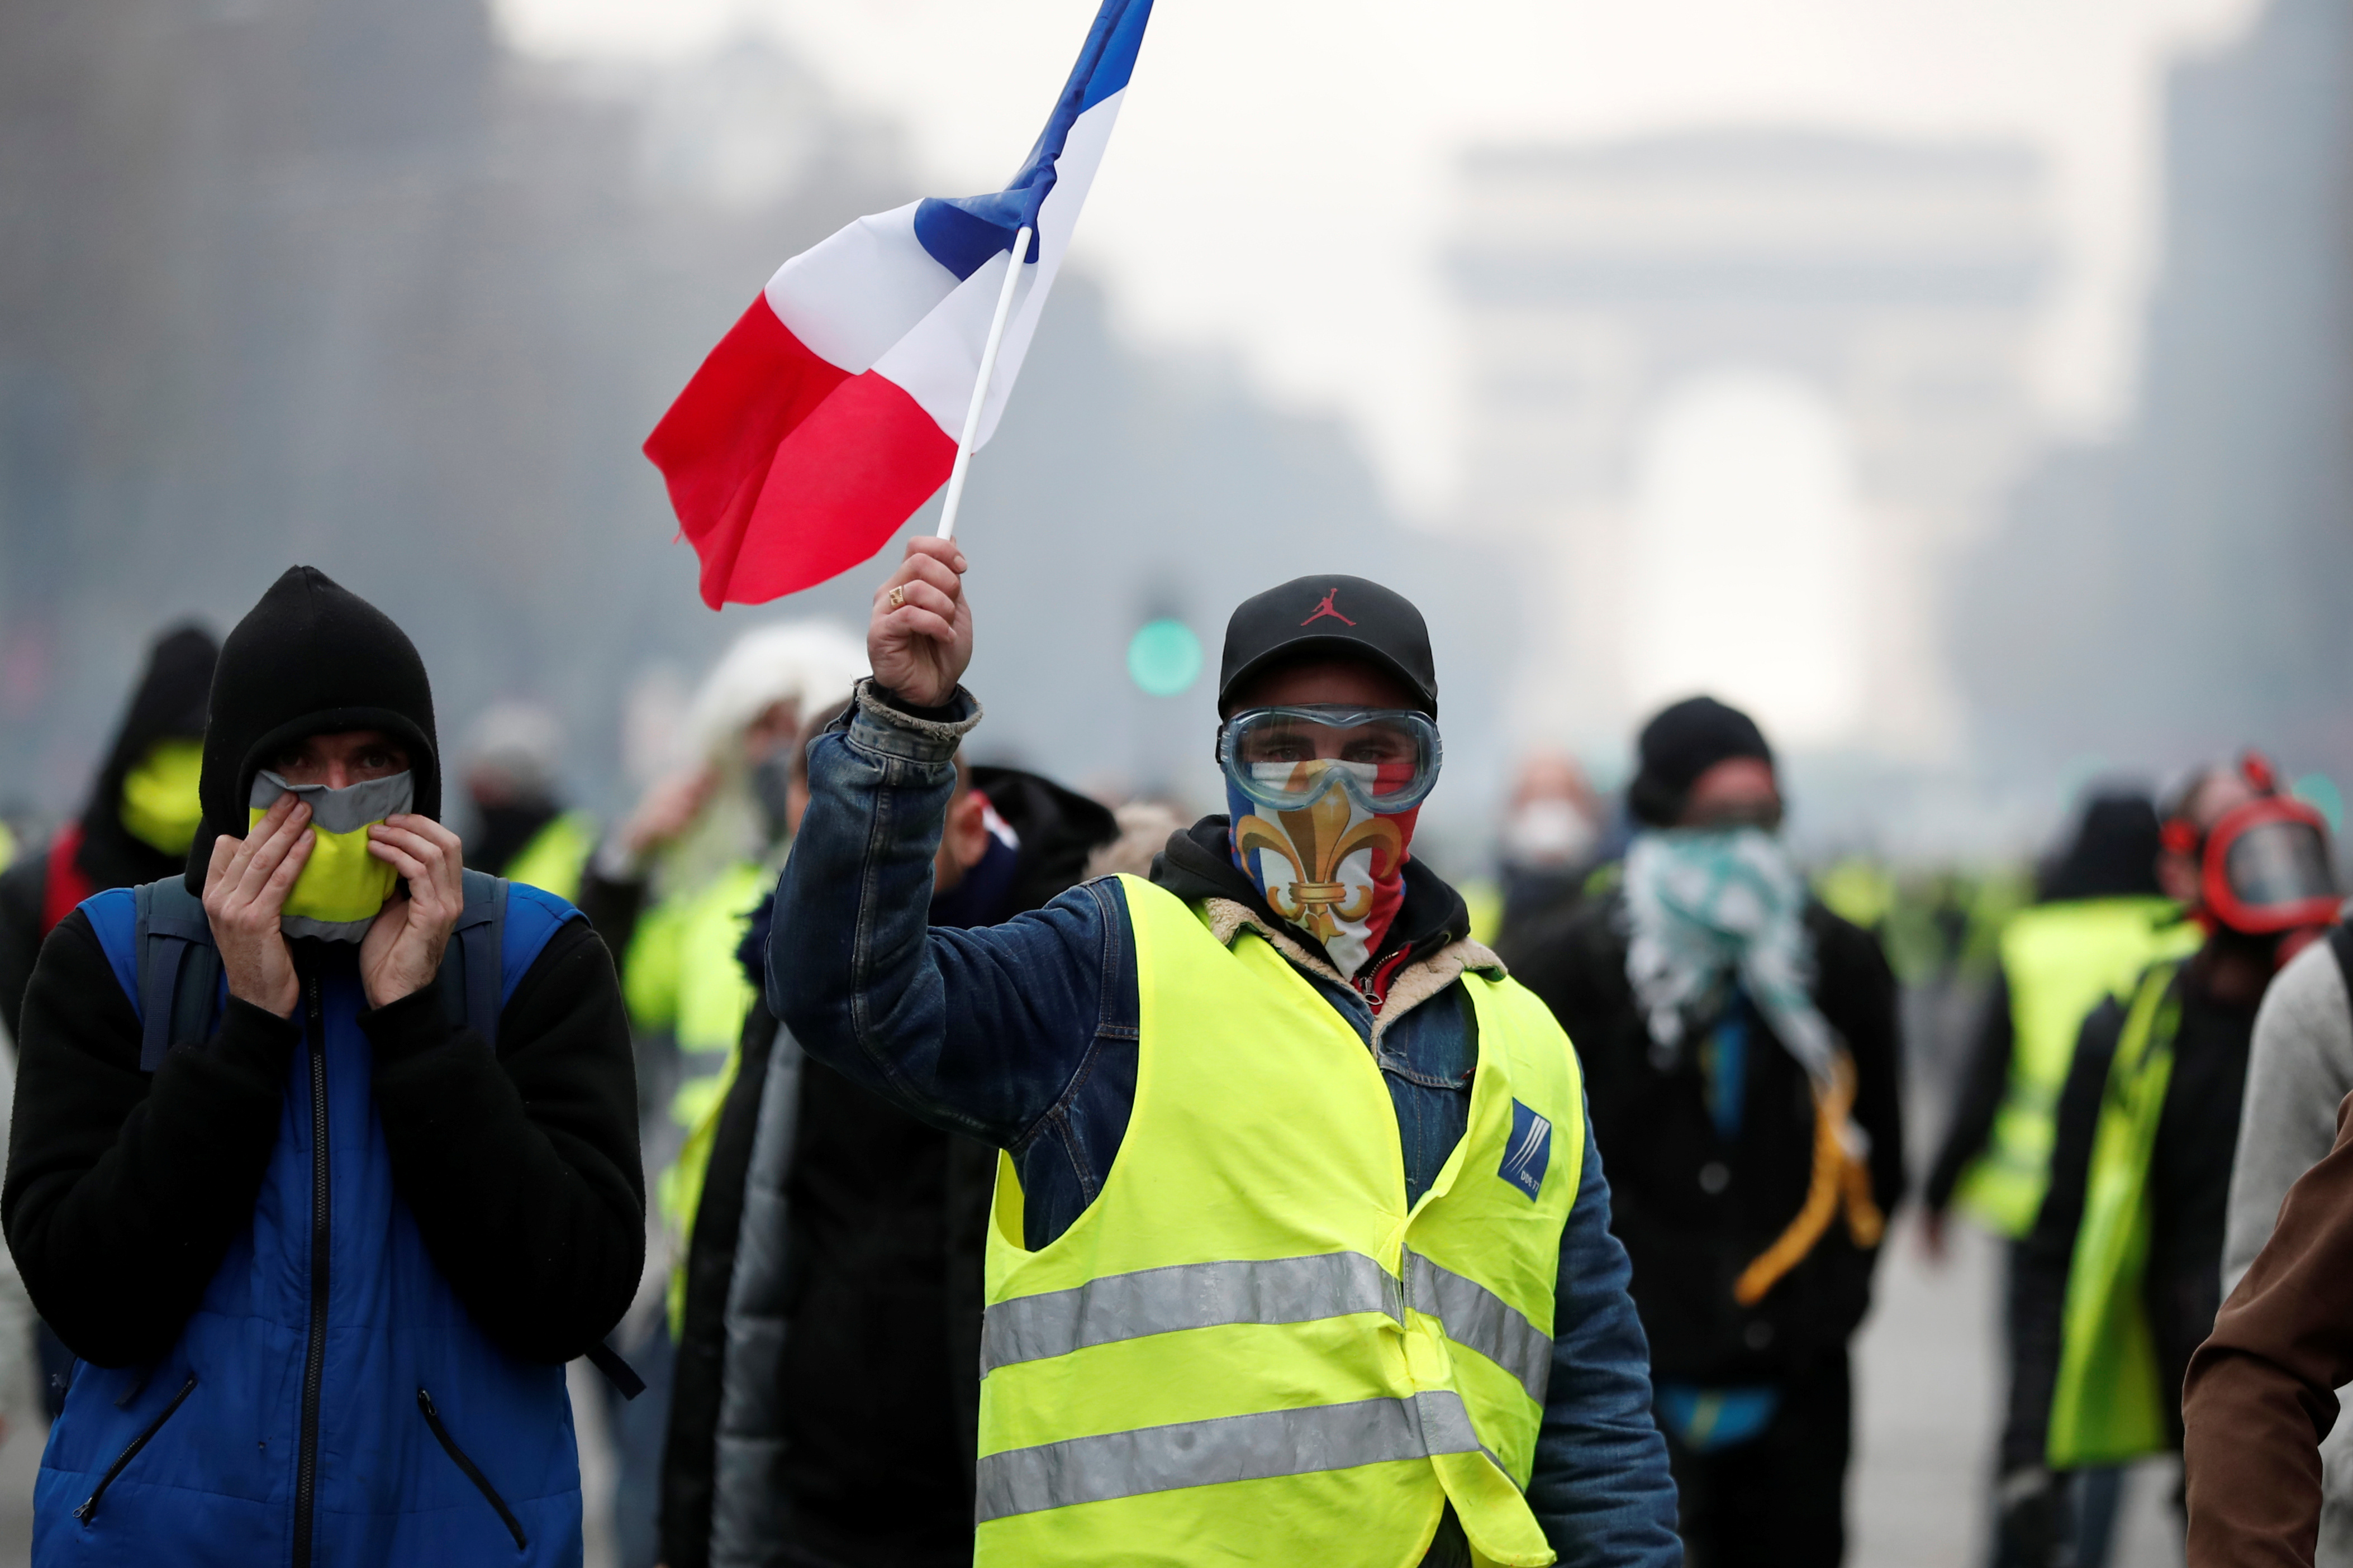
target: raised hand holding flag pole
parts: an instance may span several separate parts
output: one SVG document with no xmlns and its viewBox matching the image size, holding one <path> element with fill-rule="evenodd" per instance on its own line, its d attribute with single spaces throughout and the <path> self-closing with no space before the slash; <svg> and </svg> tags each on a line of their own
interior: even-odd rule
<svg viewBox="0 0 2353 1568">
<path fill-rule="evenodd" d="M 702 365 L 644 445 L 664 477 L 681 530 L 702 559 L 701 591 L 707 604 L 759 603 L 818 584 L 869 558 L 946 481 L 941 536 L 952 533 L 971 456 L 995 432 L 1114 122 L 1150 14 L 1152 0 L 1103 0 L 1073 70 L 1025 165 L 1004 191 L 954 200 L 929 198 L 858 220 L 786 263 Z"/>
</svg>

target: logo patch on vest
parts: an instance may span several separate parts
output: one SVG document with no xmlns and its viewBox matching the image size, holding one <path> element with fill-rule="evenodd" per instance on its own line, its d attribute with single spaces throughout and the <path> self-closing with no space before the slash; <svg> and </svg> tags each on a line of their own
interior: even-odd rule
<svg viewBox="0 0 2353 1568">
<path fill-rule="evenodd" d="M 1511 1139 L 1497 1174 L 1533 1200 L 1538 1198 L 1549 1163 L 1553 1127 L 1547 1119 L 1515 1099 L 1512 1101 L 1513 1121 Z"/>
</svg>

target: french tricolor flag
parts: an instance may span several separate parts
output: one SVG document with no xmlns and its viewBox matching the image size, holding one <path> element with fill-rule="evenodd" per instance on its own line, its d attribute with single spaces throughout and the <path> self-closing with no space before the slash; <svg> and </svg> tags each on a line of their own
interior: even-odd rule
<svg viewBox="0 0 2353 1568">
<path fill-rule="evenodd" d="M 973 445 L 993 435 L 1112 132 L 1151 11 L 1151 0 L 1105 0 L 1036 148 L 1005 191 L 965 199 L 925 199 L 857 221 L 786 263 L 704 362 L 644 445 L 663 475 L 677 518 L 702 560 L 701 590 L 706 604 L 760 603 L 819 583 L 872 556 L 950 476 L 1018 232 L 1031 230 Z"/>
</svg>

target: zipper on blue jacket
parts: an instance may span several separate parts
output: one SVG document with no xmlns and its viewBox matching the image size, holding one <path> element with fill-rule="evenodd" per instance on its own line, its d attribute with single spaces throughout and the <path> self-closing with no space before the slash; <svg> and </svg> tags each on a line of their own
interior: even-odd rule
<svg viewBox="0 0 2353 1568">
<path fill-rule="evenodd" d="M 447 1429 L 428 1392 L 420 1386 L 417 1397 L 418 1406 L 433 1435 L 448 1455 L 489 1502 L 511 1535 L 519 1552 L 527 1548 L 526 1536 L 519 1521 L 482 1471 L 458 1445 Z"/>
<path fill-rule="evenodd" d="M 332 1226 L 323 1016 L 319 978 L 312 974 L 306 981 L 313 1184 L 310 1268 L 310 1311 L 300 1422 L 300 1439 L 294 1509 L 293 1568 L 308 1568 L 312 1560 L 319 1417 L 325 1352 Z"/>
<path fill-rule="evenodd" d="M 93 1519 L 106 1492 L 120 1474 L 144 1447 L 197 1386 L 193 1373 L 182 1388 L 147 1426 L 139 1433 L 104 1472 L 90 1497 L 74 1510 L 75 1517 L 86 1525 Z"/>
</svg>

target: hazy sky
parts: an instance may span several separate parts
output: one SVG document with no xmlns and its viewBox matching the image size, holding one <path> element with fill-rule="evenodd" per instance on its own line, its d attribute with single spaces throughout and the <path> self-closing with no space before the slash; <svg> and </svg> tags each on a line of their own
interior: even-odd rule
<svg viewBox="0 0 2353 1568">
<path fill-rule="evenodd" d="M 1077 235 L 1071 262 L 1108 280 L 1124 326 L 1143 339 L 1235 354 L 1270 394 L 1295 405 L 1342 408 L 1358 419 L 1371 454 L 1407 503 L 1430 513 L 1447 496 L 1455 445 L 1451 320 L 1436 260 L 1449 236 L 1451 157 L 1482 138 L 1607 138 L 1701 124 L 1772 121 L 1917 136 L 2024 138 L 2048 153 L 2063 265 L 2040 354 L 2039 391 L 2055 428 L 2100 429 L 2126 407 L 2156 231 L 2158 92 L 2168 60 L 2228 40 L 2256 10 L 2255 0 L 1499 0 L 1442 6 L 1396 0 L 1160 0 L 1117 132 Z M 910 129 L 924 195 L 965 195 L 1000 186 L 1029 147 L 1082 37 L 1096 0 L 497 0 L 512 37 L 540 54 L 592 58 L 674 56 L 706 48 L 746 28 L 771 32 L 809 60 L 854 104 L 897 118 Z"/>
</svg>

